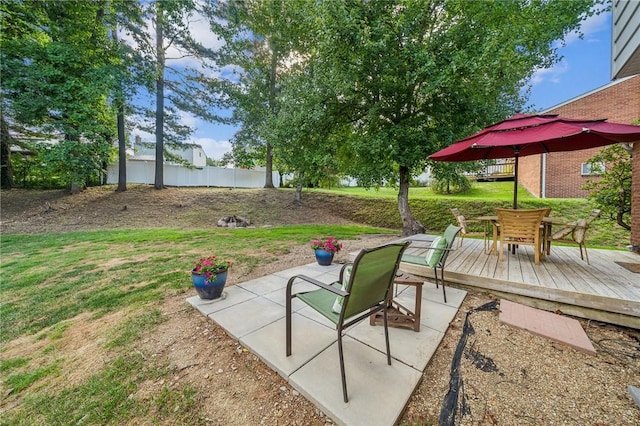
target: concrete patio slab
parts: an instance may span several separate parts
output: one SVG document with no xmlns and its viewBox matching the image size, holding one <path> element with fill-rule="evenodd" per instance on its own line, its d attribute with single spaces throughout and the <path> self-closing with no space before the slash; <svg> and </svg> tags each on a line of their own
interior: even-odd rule
<svg viewBox="0 0 640 426">
<path fill-rule="evenodd" d="M 295 313 L 292 317 L 292 353 L 290 357 L 286 357 L 285 317 L 241 338 L 240 342 L 253 353 L 258 355 L 269 367 L 276 371 L 286 380 L 295 371 L 332 344 L 337 341 L 337 331 Z"/>
<path fill-rule="evenodd" d="M 263 297 L 256 297 L 222 310 L 213 313 L 208 315 L 229 334 L 238 339 L 284 317 L 285 313 L 283 307 Z M 232 297 L 231 293 L 228 298 Z"/>
<path fill-rule="evenodd" d="M 466 295 L 465 291 L 453 288 L 449 291 L 448 298 L 449 304 L 443 304 L 441 293 L 426 291 L 423 287 L 423 293 L 421 311 L 421 328 L 419 334 L 410 329 L 399 328 L 390 333 L 391 356 L 406 364 L 422 371 L 428 363 L 443 337 L 450 323 L 454 318 L 462 301 Z M 382 326 L 370 327 L 368 320 L 347 330 L 347 334 L 361 341 L 365 341 L 378 350 L 384 352 L 384 330 Z M 413 308 L 415 299 L 415 287 L 407 287 L 400 290 L 394 298 L 406 307 Z M 455 306 L 448 305 L 456 302 Z"/>
<path fill-rule="evenodd" d="M 392 328 L 389 334 L 391 356 L 405 364 L 422 372 L 437 348 L 445 334 L 432 328 L 423 326 L 419 332 L 405 328 Z M 359 341 L 364 342 L 381 352 L 386 354 L 384 334 L 384 327 L 380 325 L 372 326 L 366 320 L 347 330 L 346 335 L 350 336 Z"/>
<path fill-rule="evenodd" d="M 339 425 L 369 426 L 374 425 L 394 425 L 399 418 L 410 396 L 422 377 L 422 372 L 394 360 L 389 367 L 385 354 L 371 348 L 363 343 L 346 336 L 343 339 L 346 379 L 349 402 L 344 404 L 338 357 L 337 342 L 314 358 L 289 377 L 290 383 Z"/>
<path fill-rule="evenodd" d="M 274 274 L 226 288 L 224 301 L 202 301 L 197 296 L 186 299 L 190 304 L 213 320 L 281 376 L 339 425 L 392 425 L 397 422 L 409 398 L 422 377 L 422 373 L 442 339 L 467 292 L 453 288 L 447 288 L 448 304 L 443 303 L 441 290 L 427 282 L 423 290 L 420 332 L 401 328 L 389 328 L 392 363 L 389 367 L 386 361 L 383 326 L 370 326 L 368 319 L 346 330 L 343 338 L 347 381 L 350 401 L 346 405 L 343 401 L 335 325 L 297 299 L 293 300 L 292 333 L 292 356 L 285 356 L 285 298 L 287 280 L 294 275 L 303 274 L 327 283 L 337 280 L 341 265 L 320 266 L 315 263 L 278 272 Z M 415 287 L 400 288 L 398 297 L 405 306 L 413 306 L 415 299 Z M 311 289 L 308 284 L 298 280 L 294 286 L 294 292 Z"/>
<path fill-rule="evenodd" d="M 466 293 L 464 291 L 451 288 L 451 299 L 448 298 L 449 303 L 445 305 L 442 301 L 442 295 L 439 297 L 435 296 L 438 301 L 431 300 L 427 297 L 434 297 L 429 292 L 425 295 L 423 291 L 420 326 L 427 326 L 443 333 L 448 329 L 449 323 L 453 320 Z M 412 309 L 415 298 L 415 293 L 414 289 L 408 289 L 394 298 L 404 306 Z M 458 299 L 460 303 L 453 305 L 452 299 Z"/>
<path fill-rule="evenodd" d="M 275 275 L 271 275 L 262 277 L 252 280 L 246 282 L 240 283 L 236 286 L 252 292 L 258 295 L 263 295 L 272 291 L 281 289 L 286 287 L 287 282 L 286 278 Z"/>
<path fill-rule="evenodd" d="M 245 290 L 239 287 L 235 286 L 233 287 L 225 288 L 223 294 L 226 298 L 219 300 L 203 300 L 198 297 L 200 296 L 194 296 L 187 299 L 187 302 L 200 311 L 203 315 L 207 316 L 210 314 L 248 300 L 257 297 L 254 293 Z"/>
</svg>

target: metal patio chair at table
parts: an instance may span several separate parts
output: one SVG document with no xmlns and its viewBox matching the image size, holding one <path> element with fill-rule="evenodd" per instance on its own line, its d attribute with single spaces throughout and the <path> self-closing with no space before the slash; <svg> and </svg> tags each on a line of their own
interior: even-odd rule
<svg viewBox="0 0 640 426">
<path fill-rule="evenodd" d="M 496 209 L 500 230 L 499 260 L 503 260 L 504 248 L 505 244 L 517 246 L 524 245 L 532 246 L 534 250 L 534 260 L 537 266 L 544 255 L 542 220 L 548 212 L 547 208 L 529 210 L 519 209 Z"/>
<path fill-rule="evenodd" d="M 391 359 L 389 343 L 387 310 L 389 297 L 402 254 L 410 242 L 386 244 L 382 246 L 361 250 L 352 264 L 345 264 L 340 271 L 339 281 L 330 284 L 326 284 L 305 275 L 295 275 L 288 280 L 286 291 L 286 355 L 290 356 L 292 352 L 292 298 L 297 298 L 324 316 L 336 326 L 338 341 L 339 360 L 342 383 L 344 402 L 348 402 L 342 340 L 343 330 L 381 311 L 383 311 L 385 339 L 388 365 L 391 365 Z M 317 290 L 292 293 L 292 287 L 296 280 L 307 282 L 317 286 Z"/>
<path fill-rule="evenodd" d="M 580 250 L 580 255 L 582 260 L 586 259 L 586 263 L 590 265 L 586 246 L 586 233 L 591 223 L 600 215 L 601 210 L 597 209 L 593 209 L 588 217 L 569 224 L 551 235 L 551 241 L 555 242 L 579 244 Z M 583 254 L 583 248 L 584 250 L 584 257 Z"/>
<path fill-rule="evenodd" d="M 442 237 L 436 237 L 428 248 L 426 248 L 427 252 L 426 256 L 408 255 L 410 254 L 403 255 L 402 260 L 404 262 L 430 267 L 434 269 L 436 288 L 442 283 L 443 297 L 444 303 L 447 303 L 444 276 L 444 269 L 449 253 L 454 250 L 452 247 L 457 236 L 461 230 L 461 227 L 450 224 L 446 229 Z M 438 268 L 441 273 L 441 278 L 438 277 Z"/>
</svg>

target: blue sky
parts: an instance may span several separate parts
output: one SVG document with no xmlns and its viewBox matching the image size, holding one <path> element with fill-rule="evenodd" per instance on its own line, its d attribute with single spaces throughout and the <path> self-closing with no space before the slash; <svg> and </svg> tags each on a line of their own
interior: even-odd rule
<svg viewBox="0 0 640 426">
<path fill-rule="evenodd" d="M 571 33 L 565 40 L 566 46 L 560 48 L 559 53 L 562 58 L 553 68 L 536 71 L 529 82 L 531 90 L 527 106 L 536 111 L 541 111 L 586 93 L 610 83 L 611 53 L 611 12 L 607 12 L 583 22 L 581 29 L 585 36 L 581 39 Z M 182 121 L 196 129 L 190 141 L 201 145 L 209 158 L 220 159 L 227 152 L 231 151 L 230 140 L 237 129 L 233 127 L 208 123 L 194 117 L 184 116 Z M 152 135 L 141 134 L 143 140 L 155 140 Z M 214 47 L 219 41 L 211 37 L 209 46 Z M 201 36 L 206 30 L 201 27 L 195 31 Z M 200 25 L 204 24 L 201 20 Z"/>
<path fill-rule="evenodd" d="M 531 87 L 531 95 L 527 106 L 532 106 L 534 110 L 541 111 L 586 93 L 610 83 L 611 73 L 611 11 L 601 15 L 593 17 L 582 24 L 583 39 L 579 39 L 574 33 L 566 38 L 566 46 L 558 50 L 563 59 L 551 69 L 540 70 L 535 73 L 530 81 Z"/>
</svg>

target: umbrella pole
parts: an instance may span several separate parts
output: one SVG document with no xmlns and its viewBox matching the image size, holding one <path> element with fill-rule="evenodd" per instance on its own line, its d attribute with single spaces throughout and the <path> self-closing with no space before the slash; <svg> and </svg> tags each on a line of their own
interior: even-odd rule
<svg viewBox="0 0 640 426">
<path fill-rule="evenodd" d="M 514 151 L 514 188 L 513 209 L 517 209 L 518 207 L 517 201 L 518 197 L 518 174 L 519 152 L 519 148 L 515 148 Z"/>
<path fill-rule="evenodd" d="M 519 152 L 519 148 L 514 146 L 514 191 L 513 206 L 513 210 L 518 208 L 517 200 L 518 196 L 518 174 Z M 512 243 L 511 250 L 512 254 L 515 254 L 516 249 L 516 245 Z"/>
</svg>

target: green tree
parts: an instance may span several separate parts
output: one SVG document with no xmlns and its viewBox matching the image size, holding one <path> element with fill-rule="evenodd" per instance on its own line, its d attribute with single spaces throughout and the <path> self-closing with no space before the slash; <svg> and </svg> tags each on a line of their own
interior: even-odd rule
<svg viewBox="0 0 640 426">
<path fill-rule="evenodd" d="M 224 120 L 214 112 L 221 104 L 219 99 L 211 94 L 216 91 L 217 81 L 208 75 L 217 69 L 212 61 L 215 53 L 213 49 L 196 40 L 193 27 L 197 20 L 204 19 L 199 15 L 201 3 L 194 0 L 155 0 L 136 3 L 134 7 L 139 8 L 137 18 L 135 12 L 128 15 L 129 21 L 123 19 L 123 27 L 132 37 L 136 51 L 140 58 L 136 66 L 140 75 L 147 75 L 147 90 L 154 95 L 155 112 L 148 108 L 141 108 L 137 117 L 139 121 L 138 128 L 156 135 L 155 189 L 164 189 L 163 163 L 166 155 L 165 144 L 178 149 L 193 132 L 193 128 L 181 122 L 181 113 L 185 113 L 211 121 L 219 121 Z M 189 62 L 185 64 L 187 57 Z"/>
<path fill-rule="evenodd" d="M 631 199 L 632 165 L 632 157 L 631 150 L 623 144 L 614 144 L 606 147 L 588 161 L 593 171 L 600 171 L 599 179 L 589 179 L 582 189 L 590 191 L 588 198 L 592 202 L 620 226 L 626 230 L 630 230 Z"/>
<path fill-rule="evenodd" d="M 2 98 L 3 116 L 8 110 L 14 124 L 38 129 L 51 138 L 63 141 L 57 149 L 70 156 L 61 166 L 68 183 L 72 185 L 85 185 L 88 175 L 102 173 L 106 156 L 114 134 L 113 117 L 108 102 L 111 80 L 109 69 L 112 58 L 107 28 L 104 21 L 107 2 L 98 0 L 90 2 L 69 1 L 65 2 L 50 1 L 34 2 L 1 2 L 2 24 L 0 58 L 2 78 Z M 89 158 L 84 155 L 100 156 Z"/>
<path fill-rule="evenodd" d="M 311 3 L 304 28 L 314 40 L 313 47 L 318 65 L 307 81 L 310 90 L 317 87 L 325 92 L 324 111 L 332 116 L 335 127 L 340 133 L 345 134 L 343 126 L 349 126 L 349 137 L 344 140 L 347 172 L 366 187 L 394 183 L 398 185 L 398 204 L 405 235 L 424 231 L 424 226 L 412 217 L 408 202 L 408 189 L 411 176 L 425 169 L 427 156 L 461 137 L 513 113 L 524 104 L 519 91 L 536 68 L 551 66 L 558 58 L 552 43 L 576 28 L 589 11 L 594 1 L 546 1 L 471 2 L 462 0 L 349 2 L 327 0 Z"/>
<path fill-rule="evenodd" d="M 0 117 L 0 187 L 4 189 L 9 189 L 13 187 L 14 182 L 10 148 L 15 142 L 9 131 L 9 127 L 3 114 Z"/>
<path fill-rule="evenodd" d="M 433 176 L 433 181 L 431 186 L 434 191 L 439 193 L 450 194 L 460 192 L 464 193 L 471 189 L 471 183 L 467 177 L 462 172 L 469 171 L 469 167 L 474 169 L 476 168 L 475 164 L 448 162 L 434 162 L 430 169 Z"/>
<path fill-rule="evenodd" d="M 279 143 L 286 143 L 279 139 L 280 133 L 275 129 L 283 106 L 282 95 L 283 81 L 296 65 L 299 47 L 301 27 L 305 10 L 305 1 L 272 0 L 234 0 L 226 2 L 216 2 L 208 11 L 213 30 L 224 38 L 225 44 L 218 57 L 218 65 L 226 69 L 232 70 L 225 84 L 218 87 L 225 94 L 234 110 L 232 120 L 243 125 L 233 139 L 234 154 L 241 163 L 255 162 L 266 165 L 265 188 L 273 188 L 273 148 Z"/>
</svg>

